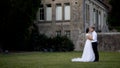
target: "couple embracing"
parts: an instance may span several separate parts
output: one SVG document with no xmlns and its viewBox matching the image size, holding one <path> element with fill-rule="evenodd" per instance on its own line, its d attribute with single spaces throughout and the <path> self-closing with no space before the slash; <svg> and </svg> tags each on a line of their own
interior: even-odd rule
<svg viewBox="0 0 120 68">
<path fill-rule="evenodd" d="M 75 62 L 98 62 L 99 60 L 99 56 L 97 46 L 98 46 L 97 39 L 97 34 L 95 30 L 95 27 L 89 27 L 91 28 L 87 28 L 86 31 L 86 40 L 84 48 L 83 53 L 81 58 L 74 58 L 70 61 Z"/>
</svg>

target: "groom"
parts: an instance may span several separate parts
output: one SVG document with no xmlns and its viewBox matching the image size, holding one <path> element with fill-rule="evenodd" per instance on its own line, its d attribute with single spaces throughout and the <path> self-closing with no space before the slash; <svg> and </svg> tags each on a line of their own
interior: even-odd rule
<svg viewBox="0 0 120 68">
<path fill-rule="evenodd" d="M 97 46 L 98 46 L 97 38 L 97 34 L 95 30 L 95 27 L 90 27 L 90 31 L 92 32 L 92 39 L 91 37 L 92 43 L 92 47 L 95 55 L 95 59 L 94 62 L 98 62 L 99 60 L 99 55 Z"/>
</svg>

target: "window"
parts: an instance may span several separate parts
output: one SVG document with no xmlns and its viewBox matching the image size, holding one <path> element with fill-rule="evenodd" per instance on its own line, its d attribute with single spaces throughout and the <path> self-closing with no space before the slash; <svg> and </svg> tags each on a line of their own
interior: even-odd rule
<svg viewBox="0 0 120 68">
<path fill-rule="evenodd" d="M 61 36 L 61 31 L 56 31 L 56 36 Z"/>
<path fill-rule="evenodd" d="M 62 20 L 62 8 L 61 4 L 56 4 L 56 20 Z"/>
<path fill-rule="evenodd" d="M 47 6 L 46 9 L 46 19 L 47 21 L 51 21 L 52 19 L 52 9 L 51 4 L 47 4 L 49 5 L 45 5 Z"/>
<path fill-rule="evenodd" d="M 99 10 L 98 14 L 99 12 L 99 27 L 101 24 L 101 12 Z"/>
<path fill-rule="evenodd" d="M 40 5 L 40 9 L 39 7 L 40 13 L 40 20 L 44 20 L 44 9 L 43 5 Z"/>
<path fill-rule="evenodd" d="M 96 18 L 96 9 L 94 7 L 93 12 L 93 20 L 95 26 Z"/>
<path fill-rule="evenodd" d="M 88 4 L 86 4 L 86 22 L 89 23 L 90 19 L 90 8 Z"/>
<path fill-rule="evenodd" d="M 106 14 L 104 12 L 104 18 L 103 16 L 104 20 L 103 18 L 104 22 L 102 23 L 106 23 Z"/>
<path fill-rule="evenodd" d="M 70 38 L 71 34 L 70 35 L 70 30 L 66 30 L 65 33 L 66 36 Z"/>
<path fill-rule="evenodd" d="M 70 10 L 70 4 L 69 3 L 65 3 L 64 10 L 64 20 L 70 20 L 70 15 L 71 17 Z"/>
<path fill-rule="evenodd" d="M 99 18 L 99 14 L 97 9 L 96 11 L 96 30 L 98 30 Z"/>
<path fill-rule="evenodd" d="M 93 14 L 94 24 L 96 28 L 96 30 L 98 30 L 99 20 L 99 14 L 98 9 L 97 11 L 94 7 L 93 12 Z"/>
</svg>

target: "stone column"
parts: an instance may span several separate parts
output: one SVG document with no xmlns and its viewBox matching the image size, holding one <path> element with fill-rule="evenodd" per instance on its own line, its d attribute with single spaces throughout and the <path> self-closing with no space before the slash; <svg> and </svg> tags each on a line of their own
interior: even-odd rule
<svg viewBox="0 0 120 68">
<path fill-rule="evenodd" d="M 56 29 L 55 25 L 56 27 L 56 21 L 55 23 L 56 19 L 55 16 L 56 18 L 55 14 L 56 16 L 56 10 L 55 12 L 56 8 L 56 5 L 54 1 L 51 3 L 52 9 L 52 16 L 51 29 L 51 36 L 54 37 L 56 33 L 54 32 L 56 32 L 55 27 Z"/>
</svg>

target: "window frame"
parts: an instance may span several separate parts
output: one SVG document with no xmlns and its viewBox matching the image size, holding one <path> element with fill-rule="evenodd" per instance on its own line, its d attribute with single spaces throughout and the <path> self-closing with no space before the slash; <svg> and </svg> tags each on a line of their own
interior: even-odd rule
<svg viewBox="0 0 120 68">
<path fill-rule="evenodd" d="M 64 3 L 64 13 L 63 11 L 64 15 L 64 21 L 70 21 L 71 19 L 71 7 L 70 3 Z M 66 19 L 66 14 L 68 16 L 66 13 L 66 6 L 69 7 L 69 19 Z M 67 13 L 68 13 L 68 12 L 67 11 Z"/>
<path fill-rule="evenodd" d="M 46 14 L 46 21 L 52 21 L 52 4 L 46 4 L 46 12 L 45 10 Z M 51 14 L 49 15 L 47 14 L 49 14 L 47 10 L 49 10 L 47 9 L 51 10 Z M 50 20 L 49 18 L 50 16 Z"/>
</svg>

